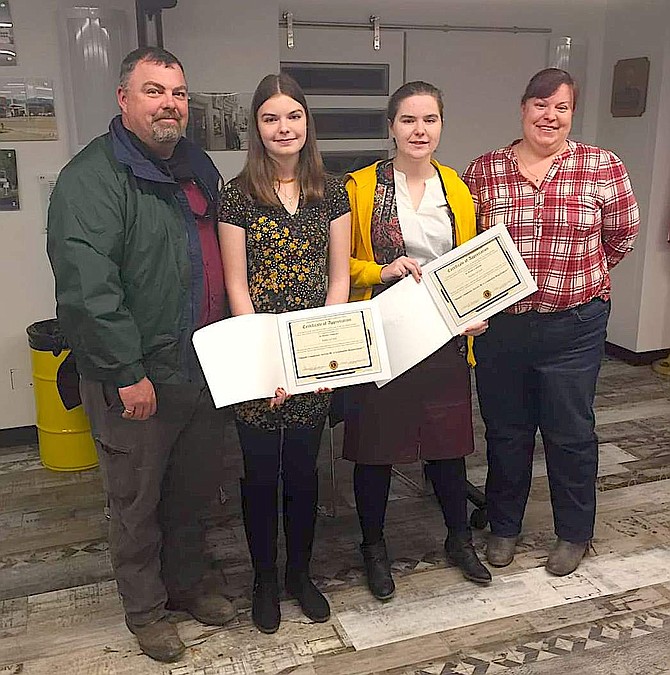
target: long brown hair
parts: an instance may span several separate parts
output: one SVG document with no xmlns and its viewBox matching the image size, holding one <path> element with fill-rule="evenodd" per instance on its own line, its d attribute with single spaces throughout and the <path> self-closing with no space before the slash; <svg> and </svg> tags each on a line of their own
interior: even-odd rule
<svg viewBox="0 0 670 675">
<path fill-rule="evenodd" d="M 276 163 L 268 154 L 260 136 L 258 125 L 258 110 L 268 99 L 278 94 L 283 94 L 295 100 L 304 108 L 307 120 L 305 144 L 300 151 L 297 169 L 297 178 L 306 203 L 320 201 L 324 196 L 325 171 L 320 154 L 317 149 L 314 122 L 303 91 L 295 80 L 285 73 L 267 75 L 259 83 L 252 98 L 251 113 L 248 128 L 248 151 L 245 164 L 238 178 L 240 187 L 245 194 L 261 204 L 271 206 L 282 206 L 274 188 L 277 177 Z"/>
</svg>

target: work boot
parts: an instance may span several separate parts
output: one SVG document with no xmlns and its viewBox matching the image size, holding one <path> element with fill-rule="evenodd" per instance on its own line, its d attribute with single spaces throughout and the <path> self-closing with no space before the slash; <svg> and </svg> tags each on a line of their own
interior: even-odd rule
<svg viewBox="0 0 670 675">
<path fill-rule="evenodd" d="M 207 625 L 222 626 L 234 619 L 237 613 L 232 603 L 222 595 L 202 591 L 198 593 L 188 594 L 181 597 L 171 597 L 168 602 L 166 608 L 175 611 L 184 611 L 200 622 Z"/>
<path fill-rule="evenodd" d="M 330 607 L 328 601 L 310 579 L 309 572 L 316 521 L 316 515 L 318 496 L 318 476 L 316 472 L 307 481 L 304 477 L 299 484 L 285 479 L 283 485 L 283 524 L 286 542 L 287 555 L 285 585 L 288 594 L 297 600 L 305 616 L 316 622 L 326 622 L 330 617 Z"/>
<path fill-rule="evenodd" d="M 186 648 L 179 636 L 176 627 L 165 618 L 142 626 L 137 626 L 130 623 L 126 616 L 126 624 L 128 628 L 136 637 L 142 651 L 152 659 L 162 662 L 175 662 L 182 656 Z"/>
<path fill-rule="evenodd" d="M 373 596 L 379 600 L 384 601 L 390 600 L 395 595 L 395 585 L 391 574 L 390 563 L 388 557 L 384 538 L 373 544 L 361 544 L 361 552 L 363 556 L 368 586 Z"/>
<path fill-rule="evenodd" d="M 515 549 L 518 538 L 517 536 L 511 537 L 501 537 L 490 533 L 487 542 L 486 556 L 488 562 L 495 567 L 504 567 L 508 565 L 513 561 L 515 553 Z"/>
<path fill-rule="evenodd" d="M 556 576 L 565 576 L 575 571 L 579 565 L 588 548 L 589 542 L 575 543 L 566 541 L 558 538 L 553 548 L 550 552 L 545 567 L 547 571 Z"/>
<path fill-rule="evenodd" d="M 476 583 L 487 584 L 491 582 L 492 578 L 488 569 L 481 563 L 473 546 L 470 532 L 456 533 L 449 532 L 444 544 L 446 555 L 449 560 L 458 566 L 465 578 Z"/>
<path fill-rule="evenodd" d="M 279 627 L 281 618 L 276 562 L 277 554 L 278 505 L 277 501 L 277 486 L 273 484 L 254 484 L 241 479 L 242 512 L 246 535 L 254 571 L 254 582 L 252 596 L 252 619 L 257 628 L 264 633 L 275 633 Z"/>
</svg>

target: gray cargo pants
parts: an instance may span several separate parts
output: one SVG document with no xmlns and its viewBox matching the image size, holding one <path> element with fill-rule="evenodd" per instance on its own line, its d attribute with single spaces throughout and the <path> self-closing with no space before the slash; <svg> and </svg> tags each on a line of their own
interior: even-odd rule
<svg viewBox="0 0 670 675">
<path fill-rule="evenodd" d="M 157 414 L 145 421 L 126 420 L 121 417 L 123 407 L 116 388 L 100 382 L 82 380 L 80 386 L 83 404 L 89 417 L 98 452 L 104 487 L 108 497 L 110 512 L 109 544 L 112 564 L 128 622 L 140 626 L 165 617 L 168 597 L 181 597 L 201 579 L 206 567 L 204 555 L 204 528 L 200 517 L 217 493 L 222 465 L 220 451 L 223 435 L 223 415 L 214 408 L 208 390 L 197 385 L 156 385 Z"/>
</svg>

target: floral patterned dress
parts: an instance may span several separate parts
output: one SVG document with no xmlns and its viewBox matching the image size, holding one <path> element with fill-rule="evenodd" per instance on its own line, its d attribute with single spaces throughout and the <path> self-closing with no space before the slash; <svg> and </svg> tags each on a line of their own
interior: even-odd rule
<svg viewBox="0 0 670 675">
<path fill-rule="evenodd" d="M 343 184 L 339 179 L 327 177 L 324 198 L 321 202 L 305 204 L 301 195 L 297 212 L 292 215 L 282 206 L 272 207 L 259 204 L 250 199 L 241 191 L 237 179 L 230 181 L 223 189 L 220 196 L 219 221 L 243 227 L 246 232 L 247 277 L 251 301 L 257 313 L 280 313 L 323 306 L 327 296 L 328 248 L 331 222 L 350 211 L 349 201 Z M 329 395 L 309 393 L 292 396 L 280 408 L 270 409 L 266 398 L 237 404 L 234 408 L 237 419 L 246 424 L 270 430 L 282 427 L 297 428 L 318 426 L 327 413 L 330 400 Z"/>
</svg>

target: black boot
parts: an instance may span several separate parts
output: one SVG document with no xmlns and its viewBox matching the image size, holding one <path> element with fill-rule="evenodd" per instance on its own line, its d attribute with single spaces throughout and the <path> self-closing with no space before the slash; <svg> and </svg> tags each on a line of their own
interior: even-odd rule
<svg viewBox="0 0 670 675">
<path fill-rule="evenodd" d="M 255 574 L 252 601 L 252 619 L 257 628 L 264 633 L 275 633 L 279 627 L 281 620 L 276 560 L 277 554 L 277 535 L 278 521 L 277 490 L 276 485 L 250 484 L 243 479 L 241 481 L 242 510 L 247 540 Z"/>
<path fill-rule="evenodd" d="M 278 630 L 281 618 L 279 596 L 279 588 L 276 569 L 267 571 L 259 571 L 255 573 L 253 590 L 252 607 L 252 619 L 257 628 L 262 632 L 268 634 L 274 633 Z"/>
<path fill-rule="evenodd" d="M 287 593 L 298 601 L 305 616 L 316 622 L 326 622 L 330 617 L 330 607 L 326 598 L 312 582 L 309 575 L 309 566 L 311 558 L 314 534 L 318 493 L 318 478 L 316 472 L 308 485 L 293 485 L 285 480 L 283 487 L 283 521 L 286 540 L 287 558 L 285 583 Z"/>
<path fill-rule="evenodd" d="M 372 544 L 361 544 L 361 552 L 363 556 L 368 584 L 370 590 L 374 597 L 382 601 L 390 600 L 395 595 L 395 585 L 391 574 L 390 563 L 388 556 L 384 539 Z"/>
<path fill-rule="evenodd" d="M 476 583 L 487 584 L 491 582 L 492 578 L 490 572 L 480 561 L 473 546 L 470 531 L 463 532 L 449 532 L 448 536 L 444 544 L 446 555 L 449 560 L 458 566 L 465 578 Z"/>
</svg>

